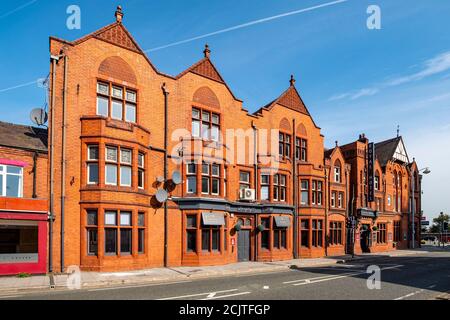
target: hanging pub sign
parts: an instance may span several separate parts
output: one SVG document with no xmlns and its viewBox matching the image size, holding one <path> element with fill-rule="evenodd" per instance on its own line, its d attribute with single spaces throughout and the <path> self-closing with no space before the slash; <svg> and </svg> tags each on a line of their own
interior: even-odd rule
<svg viewBox="0 0 450 320">
<path fill-rule="evenodd" d="M 375 182 L 374 184 L 375 176 L 375 172 L 374 168 L 375 162 L 375 144 L 373 143 L 369 143 L 368 148 L 368 198 L 368 202 L 374 202 L 375 200 Z"/>
</svg>

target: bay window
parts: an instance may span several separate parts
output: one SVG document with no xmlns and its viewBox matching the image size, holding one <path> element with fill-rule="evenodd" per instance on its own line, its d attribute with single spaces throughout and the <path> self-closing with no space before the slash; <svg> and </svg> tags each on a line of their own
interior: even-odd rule
<svg viewBox="0 0 450 320">
<path fill-rule="evenodd" d="M 118 167 L 117 163 L 118 161 L 118 148 L 114 147 L 106 147 L 106 151 L 105 155 L 106 157 L 105 162 L 106 160 L 105 169 L 105 184 L 110 185 L 117 185 L 117 181 Z"/>
<path fill-rule="evenodd" d="M 87 174 L 87 183 L 90 184 L 98 184 L 99 182 L 99 164 L 98 166 L 99 158 L 99 149 L 98 145 L 90 145 L 89 147 L 88 145 Z"/>
<path fill-rule="evenodd" d="M 131 187 L 132 181 L 132 151 L 127 149 L 121 149 L 120 152 L 121 156 L 120 163 L 120 185 L 123 186 Z"/>
<path fill-rule="evenodd" d="M 139 153 L 138 156 L 138 188 L 143 189 L 145 188 L 145 156 L 143 153 Z"/>
<path fill-rule="evenodd" d="M 87 254 L 90 255 L 97 255 L 98 253 L 98 214 L 97 210 L 87 210 L 86 224 L 87 226 Z"/>
<path fill-rule="evenodd" d="M 308 205 L 309 203 L 309 181 L 307 180 L 301 180 L 301 205 Z"/>
</svg>

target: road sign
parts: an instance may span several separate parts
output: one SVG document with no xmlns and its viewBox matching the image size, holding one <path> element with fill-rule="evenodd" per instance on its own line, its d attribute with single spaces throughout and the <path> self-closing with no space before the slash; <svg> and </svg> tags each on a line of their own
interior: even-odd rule
<svg viewBox="0 0 450 320">
<path fill-rule="evenodd" d="M 429 226 L 430 224 L 430 222 L 428 221 L 421 221 L 421 225 L 424 226 Z"/>
</svg>

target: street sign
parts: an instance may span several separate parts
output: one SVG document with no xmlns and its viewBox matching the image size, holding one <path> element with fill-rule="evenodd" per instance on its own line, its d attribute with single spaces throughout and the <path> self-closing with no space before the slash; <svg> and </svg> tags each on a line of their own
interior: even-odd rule
<svg viewBox="0 0 450 320">
<path fill-rule="evenodd" d="M 424 226 L 429 226 L 430 225 L 430 221 L 421 221 L 421 225 Z"/>
</svg>

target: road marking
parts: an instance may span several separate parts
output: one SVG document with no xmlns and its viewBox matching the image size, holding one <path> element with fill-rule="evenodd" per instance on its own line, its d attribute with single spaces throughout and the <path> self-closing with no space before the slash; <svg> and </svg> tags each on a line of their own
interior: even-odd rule
<svg viewBox="0 0 450 320">
<path fill-rule="evenodd" d="M 12 295 L 10 296 L 0 296 L 0 299 L 8 299 L 12 298 L 23 297 L 19 295 Z"/>
<path fill-rule="evenodd" d="M 88 292 L 102 291 L 115 290 L 125 289 L 134 288 L 141 288 L 157 286 L 168 285 L 193 282 L 191 281 L 177 281 L 179 282 L 162 283 L 154 284 L 138 285 L 132 286 L 134 285 L 127 286 L 111 287 L 105 288 L 89 289 Z"/>
<path fill-rule="evenodd" d="M 187 295 L 172 297 L 157 299 L 158 300 L 169 300 L 182 299 L 192 297 L 196 297 L 205 295 L 208 296 L 212 294 L 224 293 L 235 292 L 239 290 L 237 289 L 229 289 L 231 290 L 227 290 L 212 292 L 208 292 L 204 293 Z"/>
<path fill-rule="evenodd" d="M 208 300 L 212 300 L 224 298 L 238 296 L 250 294 L 252 292 L 241 292 L 243 293 L 238 293 L 226 295 L 220 296 L 217 297 L 217 296 L 210 298 L 201 299 L 199 300 L 204 300 L 204 301 Z"/>
<path fill-rule="evenodd" d="M 291 284 L 295 286 L 305 285 L 310 284 L 321 282 L 334 280 L 356 275 L 366 274 L 367 273 L 364 269 L 364 271 L 353 272 L 345 273 L 337 275 L 328 275 L 319 277 L 304 279 L 295 280 L 291 281 L 283 282 L 283 284 Z M 386 267 L 379 269 L 383 271 L 386 270 L 395 269 L 401 267 L 403 267 L 403 265 L 396 265 L 392 266 Z"/>
<path fill-rule="evenodd" d="M 393 300 L 403 300 L 403 299 L 411 297 L 415 295 L 423 292 L 425 290 L 423 289 L 416 291 L 412 293 L 410 293 L 404 296 L 400 297 L 399 297 Z"/>
</svg>

